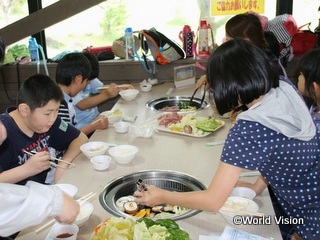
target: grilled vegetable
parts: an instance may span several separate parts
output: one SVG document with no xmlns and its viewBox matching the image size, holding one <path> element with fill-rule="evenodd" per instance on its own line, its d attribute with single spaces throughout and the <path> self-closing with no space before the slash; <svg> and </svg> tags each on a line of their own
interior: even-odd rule
<svg viewBox="0 0 320 240">
<path fill-rule="evenodd" d="M 142 209 L 134 215 L 135 217 L 142 218 L 146 215 L 147 212 L 146 209 Z"/>
<path fill-rule="evenodd" d="M 139 208 L 137 203 L 133 201 L 129 201 L 125 203 L 124 202 L 123 207 L 125 212 L 129 214 L 136 214 L 134 213 L 138 212 Z"/>
<path fill-rule="evenodd" d="M 190 134 L 192 133 L 192 127 L 189 125 L 185 125 L 184 128 L 184 132 Z"/>
<path fill-rule="evenodd" d="M 190 104 L 188 101 L 179 101 L 178 104 L 179 109 L 185 109 L 189 108 Z"/>
</svg>

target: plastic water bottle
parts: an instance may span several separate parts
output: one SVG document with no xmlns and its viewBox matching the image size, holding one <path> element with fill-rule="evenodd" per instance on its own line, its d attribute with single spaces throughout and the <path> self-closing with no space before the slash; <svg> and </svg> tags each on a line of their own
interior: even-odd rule
<svg viewBox="0 0 320 240">
<path fill-rule="evenodd" d="M 208 40 L 209 35 L 209 31 L 210 27 L 206 20 L 201 20 L 200 22 L 199 31 L 198 48 L 198 55 L 200 58 L 209 56 L 209 38 Z"/>
<path fill-rule="evenodd" d="M 28 49 L 29 49 L 30 57 L 32 63 L 39 63 L 40 60 L 39 57 L 38 45 L 36 39 L 33 37 L 32 36 L 29 40 L 29 44 Z"/>
<path fill-rule="evenodd" d="M 183 30 L 180 32 L 179 37 L 180 39 L 183 43 L 183 48 L 186 53 L 186 57 L 193 57 L 194 53 L 194 33 L 191 29 L 189 25 L 184 25 Z"/>
<path fill-rule="evenodd" d="M 133 28 L 129 27 L 125 29 L 125 44 L 126 56 L 126 60 L 134 60 L 134 56 L 135 52 L 134 51 L 135 43 L 133 34 L 132 29 Z"/>
</svg>

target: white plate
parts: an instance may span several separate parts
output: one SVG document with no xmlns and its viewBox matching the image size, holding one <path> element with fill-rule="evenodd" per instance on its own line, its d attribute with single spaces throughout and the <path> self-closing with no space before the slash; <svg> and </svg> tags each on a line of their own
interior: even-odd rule
<svg viewBox="0 0 320 240">
<path fill-rule="evenodd" d="M 197 138 L 202 138 L 207 136 L 211 134 L 219 129 L 224 126 L 225 122 L 221 120 L 216 119 L 216 121 L 221 123 L 221 125 L 214 130 L 215 131 L 209 132 L 205 132 L 205 133 L 201 135 L 191 134 L 193 133 L 189 134 L 184 132 L 178 132 L 170 130 L 169 128 L 164 126 L 159 126 L 157 118 L 163 115 L 168 114 L 168 112 L 165 112 L 158 115 L 157 116 L 152 118 L 153 119 L 152 122 L 157 130 L 164 132 L 180 135 L 192 137 Z M 180 113 L 177 114 L 183 115 L 190 114 L 190 112 L 186 112 L 182 114 Z M 149 122 L 150 120 L 146 121 Z"/>
</svg>

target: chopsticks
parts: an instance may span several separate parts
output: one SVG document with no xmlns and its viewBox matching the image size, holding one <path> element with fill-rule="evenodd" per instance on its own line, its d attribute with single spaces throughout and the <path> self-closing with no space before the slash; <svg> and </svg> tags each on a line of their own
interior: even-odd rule
<svg viewBox="0 0 320 240">
<path fill-rule="evenodd" d="M 117 85 L 116 87 L 121 88 L 129 87 L 132 85 L 128 84 L 119 84 L 121 85 Z M 106 85 L 96 88 L 100 90 L 102 89 L 106 89 L 110 88 L 110 85 Z"/>
<path fill-rule="evenodd" d="M 92 122 L 90 123 L 93 124 L 94 124 L 102 120 L 101 118 L 100 118 L 96 120 Z"/>
<path fill-rule="evenodd" d="M 96 194 L 96 193 L 91 192 L 82 197 L 78 199 L 77 200 L 77 201 L 81 207 L 85 202 L 86 202 L 92 199 Z M 51 220 L 34 231 L 37 233 L 38 233 L 45 229 L 51 225 L 57 220 L 55 219 L 53 219 Z"/>
<path fill-rule="evenodd" d="M 86 202 L 90 200 L 97 195 L 96 194 L 96 193 L 91 192 L 82 197 L 76 200 L 78 201 L 80 206 L 81 206 Z"/>
<path fill-rule="evenodd" d="M 93 124 L 94 124 L 102 120 L 102 118 L 100 118 L 96 120 L 92 122 L 90 123 Z M 107 118 L 114 114 L 114 111 L 105 116 Z"/>
<path fill-rule="evenodd" d="M 215 141 L 206 143 L 204 144 L 208 147 L 211 146 L 215 146 L 224 144 L 225 142 L 225 140 L 221 140 L 219 141 Z"/>
<path fill-rule="evenodd" d="M 65 161 L 54 157 L 50 156 L 51 160 L 54 160 L 66 163 L 73 166 L 77 166 L 76 165 L 70 162 Z M 32 156 L 35 154 L 37 153 L 34 151 L 29 152 L 25 150 L 24 151 L 24 152 Z M 52 166 L 56 167 L 65 168 L 63 167 L 58 165 L 58 164 L 51 162 Z"/>
<path fill-rule="evenodd" d="M 240 175 L 240 177 L 250 177 L 259 176 L 262 174 L 258 171 L 245 171 L 247 172 L 242 172 Z"/>
<path fill-rule="evenodd" d="M 263 217 L 264 215 L 264 213 L 248 211 L 246 210 L 236 209 L 228 207 L 223 207 L 218 211 L 221 212 L 228 212 L 233 213 L 237 215 L 247 215 L 259 217 Z"/>
</svg>

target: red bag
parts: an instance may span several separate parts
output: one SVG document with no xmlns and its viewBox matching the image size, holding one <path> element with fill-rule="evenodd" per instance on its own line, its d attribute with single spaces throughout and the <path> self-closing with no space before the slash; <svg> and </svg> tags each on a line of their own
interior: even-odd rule
<svg viewBox="0 0 320 240">
<path fill-rule="evenodd" d="M 308 24 L 302 26 L 298 28 L 295 20 L 292 15 L 288 14 L 284 14 L 276 17 L 270 21 L 269 21 L 267 30 L 273 32 L 279 43 L 281 48 L 280 57 L 286 57 L 290 60 L 295 56 L 300 56 L 309 50 L 316 46 L 317 38 L 316 34 L 315 34 L 309 30 L 300 30 Z"/>
<path fill-rule="evenodd" d="M 268 22 L 268 24 L 267 31 L 271 31 L 275 36 L 277 39 L 279 43 L 281 48 L 280 57 L 287 57 L 291 58 L 291 50 L 290 46 L 293 36 L 297 33 L 298 29 L 296 22 L 292 15 L 288 14 L 283 14 L 277 16 L 273 19 Z"/>
<path fill-rule="evenodd" d="M 312 32 L 307 30 L 303 31 L 304 30 L 299 30 L 293 37 L 290 46 L 291 46 L 293 50 L 293 54 L 297 57 L 301 56 L 308 51 L 316 46 L 317 40 L 317 35 Z"/>
</svg>

